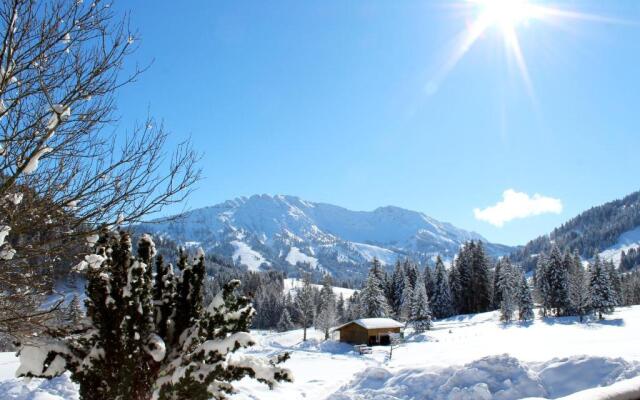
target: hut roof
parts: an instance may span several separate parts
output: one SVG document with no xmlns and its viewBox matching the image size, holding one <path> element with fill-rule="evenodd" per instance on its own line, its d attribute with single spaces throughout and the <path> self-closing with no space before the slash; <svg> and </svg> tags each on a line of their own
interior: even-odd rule
<svg viewBox="0 0 640 400">
<path fill-rule="evenodd" d="M 395 328 L 400 328 L 405 327 L 403 323 L 396 321 L 390 318 L 365 318 L 351 321 L 334 329 L 338 330 L 348 325 L 354 323 L 366 329 L 372 329 Z"/>
</svg>

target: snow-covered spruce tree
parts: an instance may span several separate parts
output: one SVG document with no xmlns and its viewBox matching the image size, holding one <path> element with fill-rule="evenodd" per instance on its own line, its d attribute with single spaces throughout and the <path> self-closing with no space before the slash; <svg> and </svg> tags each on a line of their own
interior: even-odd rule
<svg viewBox="0 0 640 400">
<path fill-rule="evenodd" d="M 159 333 L 158 321 L 166 318 L 155 314 L 159 311 L 153 301 L 154 284 L 159 279 L 166 279 L 167 273 L 157 273 L 154 278 L 150 270 L 155 253 L 155 246 L 148 236 L 143 236 L 138 245 L 138 257 L 132 255 L 129 234 L 105 233 L 97 242 L 96 253 L 86 257 L 87 279 L 87 326 L 65 337 L 58 338 L 46 344 L 24 346 L 19 352 L 21 364 L 17 372 L 19 376 L 52 378 L 69 370 L 73 381 L 79 384 L 81 399 L 101 400 L 128 399 L 136 400 L 221 399 L 234 392 L 231 382 L 248 376 L 272 386 L 276 382 L 291 379 L 288 371 L 277 366 L 288 354 L 272 361 L 232 355 L 235 351 L 253 345 L 248 329 L 254 311 L 247 299 L 233 294 L 240 281 L 230 281 L 207 308 L 201 307 L 198 298 L 202 296 L 202 282 L 199 269 L 204 267 L 204 256 L 201 252 L 193 265 L 181 259 L 182 270 L 193 272 L 181 276 L 177 286 L 189 288 L 176 294 L 175 308 L 179 303 L 192 309 L 179 309 L 168 314 L 177 316 L 183 313 L 190 316 L 184 326 L 168 323 L 170 334 L 164 340 Z"/>
<path fill-rule="evenodd" d="M 598 255 L 596 254 L 593 262 L 590 267 L 590 283 L 589 287 L 590 303 L 590 308 L 595 312 L 599 319 L 604 319 L 604 314 L 612 313 L 616 304 L 616 296 L 611 284 L 610 278 Z"/>
<path fill-rule="evenodd" d="M 430 265 L 426 265 L 424 269 L 423 276 L 423 285 L 424 283 L 426 289 L 426 293 L 429 298 L 432 298 L 433 294 L 435 290 L 435 285 L 434 274 L 432 270 L 429 266 Z"/>
<path fill-rule="evenodd" d="M 501 271 L 502 265 L 502 259 L 499 259 L 496 263 L 494 270 L 493 279 L 494 277 L 493 284 L 493 294 L 492 305 L 494 309 L 498 309 L 500 306 L 502 300 L 500 286 L 499 288 L 500 282 Z"/>
<path fill-rule="evenodd" d="M 609 276 L 609 280 L 612 288 L 615 294 L 616 305 L 622 304 L 622 294 L 621 279 L 619 269 L 615 267 L 615 266 L 612 260 L 607 260 L 604 264 L 606 272 Z"/>
<path fill-rule="evenodd" d="M 347 301 L 346 320 L 353 320 L 361 318 L 362 314 L 362 310 L 360 302 L 360 292 L 355 291 L 350 298 L 349 297 Z"/>
<path fill-rule="evenodd" d="M 404 321 L 408 321 L 410 317 L 411 313 L 411 308 L 414 290 L 412 285 L 411 285 L 409 276 L 405 274 L 405 281 L 403 290 L 401 298 L 400 311 L 397 316 L 400 320 Z"/>
<path fill-rule="evenodd" d="M 579 255 L 576 250 L 573 255 L 571 261 L 573 265 L 570 271 L 569 280 L 569 301 L 571 313 L 580 317 L 580 322 L 582 322 L 584 317 L 589 311 L 590 304 L 588 278 Z"/>
<path fill-rule="evenodd" d="M 360 293 L 359 298 L 360 310 L 364 318 L 386 317 L 389 316 L 390 310 L 388 305 L 377 274 L 375 269 L 373 267 L 369 272 L 365 286 Z"/>
<path fill-rule="evenodd" d="M 412 289 L 415 288 L 416 285 L 420 275 L 417 265 L 411 262 L 408 259 L 404 261 L 403 265 L 405 274 L 407 277 Z"/>
<path fill-rule="evenodd" d="M 340 293 L 336 304 L 336 309 L 337 319 L 338 323 L 342 323 L 346 322 L 347 316 L 347 312 L 344 297 L 342 293 Z"/>
<path fill-rule="evenodd" d="M 65 315 L 66 323 L 70 325 L 73 329 L 77 328 L 84 318 L 84 311 L 80 299 L 78 295 L 74 295 L 72 299 L 68 305 L 65 311 Z"/>
<path fill-rule="evenodd" d="M 333 291 L 331 276 L 327 274 L 323 279 L 323 286 L 320 292 L 320 299 L 319 312 L 316 321 L 316 328 L 324 333 L 325 340 L 329 339 L 331 329 L 337 322 L 336 296 Z"/>
<path fill-rule="evenodd" d="M 528 321 L 534 319 L 534 305 L 531 292 L 525 276 L 523 273 L 520 273 L 520 282 L 518 286 L 518 317 L 520 321 Z"/>
<path fill-rule="evenodd" d="M 546 257 L 544 254 L 539 254 L 534 277 L 537 296 L 541 305 L 540 312 L 541 316 L 546 317 L 549 313 L 552 307 L 551 304 L 551 290 L 549 285 L 548 270 L 548 265 Z"/>
<path fill-rule="evenodd" d="M 389 301 L 389 305 L 391 309 L 394 316 L 399 317 L 402 303 L 402 294 L 404 289 L 405 279 L 405 274 L 404 269 L 400 261 L 397 261 L 395 267 L 392 277 L 390 281 L 391 288 L 390 289 L 390 295 L 391 301 Z"/>
<path fill-rule="evenodd" d="M 568 284 L 568 274 L 567 267 L 564 262 L 562 254 L 557 246 L 553 246 L 551 251 L 547 260 L 547 272 L 545 276 L 548 280 L 549 296 L 550 306 L 556 316 L 565 315 L 569 307 Z"/>
<path fill-rule="evenodd" d="M 436 262 L 434 277 L 434 291 L 431 297 L 431 307 L 435 318 L 447 318 L 453 314 L 453 303 L 446 269 L 440 256 L 438 256 Z"/>
<path fill-rule="evenodd" d="M 416 285 L 411 301 L 411 308 L 408 320 L 408 324 L 414 328 L 415 332 L 420 333 L 431 328 L 432 320 L 432 315 L 426 290 L 425 285 L 421 284 Z"/>
<path fill-rule="evenodd" d="M 505 322 L 509 322 L 513 320 L 513 316 L 516 310 L 518 293 L 518 283 L 516 272 L 510 262 L 506 259 L 502 261 L 501 271 L 499 277 L 498 288 L 501 292 L 500 315 L 501 313 L 500 319 Z"/>
<path fill-rule="evenodd" d="M 303 327 L 303 341 L 307 341 L 307 329 L 312 326 L 315 320 L 316 308 L 314 298 L 315 294 L 309 278 L 307 275 L 303 279 L 303 286 L 296 292 L 295 303 L 298 313 L 299 318 L 298 323 Z"/>
<path fill-rule="evenodd" d="M 277 325 L 277 329 L 279 332 L 283 332 L 288 331 L 294 329 L 294 326 L 287 308 L 284 308 L 283 310 L 280 318 Z"/>
</svg>

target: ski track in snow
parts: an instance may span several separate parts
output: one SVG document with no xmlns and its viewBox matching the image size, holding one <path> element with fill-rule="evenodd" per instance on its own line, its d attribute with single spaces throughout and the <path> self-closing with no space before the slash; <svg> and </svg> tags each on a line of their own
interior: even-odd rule
<svg viewBox="0 0 640 400">
<path fill-rule="evenodd" d="M 333 340 L 322 341 L 322 333 L 308 329 L 309 341 L 302 342 L 302 330 L 279 333 L 260 331 L 253 332 L 258 344 L 245 352 L 258 356 L 271 356 L 288 350 L 292 357 L 285 365 L 294 372 L 295 383 L 280 384 L 272 392 L 262 384 L 246 379 L 235 384 L 240 392 L 232 397 L 236 400 L 286 400 L 290 399 L 369 400 L 427 399 L 431 400 L 484 399 L 506 400 L 524 398 L 547 399 L 568 396 L 566 400 L 631 400 L 640 396 L 640 306 L 619 309 L 605 320 L 580 323 L 573 317 L 537 319 L 531 323 L 499 323 L 497 312 L 455 317 L 435 322 L 433 330 L 418 335 L 408 334 L 406 343 L 394 350 L 392 359 L 388 360 L 388 347 L 376 347 L 371 355 L 359 355 L 348 345 Z M 47 381 L 33 379 L 27 383 L 13 377 L 18 361 L 12 353 L 0 353 L 0 399 L 17 400 L 77 400 L 76 388 L 66 376 Z"/>
</svg>

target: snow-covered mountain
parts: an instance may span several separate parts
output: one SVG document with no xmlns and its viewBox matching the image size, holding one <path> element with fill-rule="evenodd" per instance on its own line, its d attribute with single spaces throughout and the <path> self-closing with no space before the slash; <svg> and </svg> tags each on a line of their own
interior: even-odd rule
<svg viewBox="0 0 640 400">
<path fill-rule="evenodd" d="M 156 234 L 181 244 L 202 246 L 206 250 L 231 259 L 234 263 L 244 265 L 253 271 L 270 267 L 295 272 L 298 268 L 330 272 L 338 276 L 347 276 L 362 269 L 363 265 L 377 257 L 384 264 L 393 264 L 397 259 L 408 257 L 420 261 L 430 260 L 438 253 L 449 259 L 466 240 L 486 240 L 477 233 L 466 231 L 436 220 L 422 213 L 391 206 L 378 208 L 372 211 L 353 211 L 334 205 L 310 202 L 293 196 L 254 195 L 250 197 L 242 197 L 209 207 L 194 210 L 172 218 L 158 220 L 138 226 L 137 230 Z M 494 255 L 506 254 L 513 249 L 507 246 L 487 244 L 488 253 Z"/>
</svg>

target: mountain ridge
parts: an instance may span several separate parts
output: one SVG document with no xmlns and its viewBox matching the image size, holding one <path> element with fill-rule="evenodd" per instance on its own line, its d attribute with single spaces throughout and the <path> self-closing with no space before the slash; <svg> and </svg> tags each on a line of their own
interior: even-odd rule
<svg viewBox="0 0 640 400">
<path fill-rule="evenodd" d="M 512 247 L 490 243 L 478 233 L 458 228 L 449 223 L 439 221 L 423 213 L 394 206 L 380 206 L 371 211 L 355 211 L 327 203 L 314 202 L 290 195 L 261 195 L 239 197 L 213 205 L 188 211 L 177 216 L 161 218 L 137 226 L 135 230 L 148 232 L 168 238 L 178 243 L 201 246 L 207 250 L 231 259 L 236 265 L 244 265 L 253 270 L 269 268 L 281 269 L 294 274 L 309 270 L 321 273 L 329 272 L 337 276 L 353 274 L 361 275 L 365 264 L 375 256 L 385 264 L 391 264 L 401 258 L 411 258 L 420 262 L 430 262 L 437 253 L 449 259 L 455 254 L 462 243 L 471 240 L 479 240 L 486 243 L 488 253 L 492 255 L 503 255 L 513 251 Z"/>
</svg>

